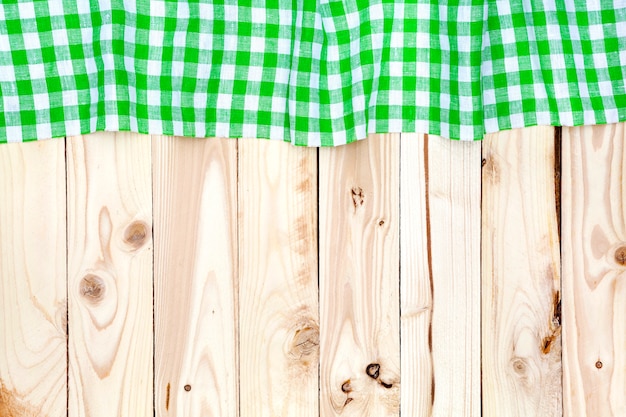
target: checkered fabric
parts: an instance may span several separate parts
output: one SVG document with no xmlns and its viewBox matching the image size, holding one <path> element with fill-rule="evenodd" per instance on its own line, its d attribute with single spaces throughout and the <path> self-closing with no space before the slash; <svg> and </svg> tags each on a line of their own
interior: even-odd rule
<svg viewBox="0 0 626 417">
<path fill-rule="evenodd" d="M 0 4 L 0 142 L 15 142 L 83 134 L 98 130 L 123 131 L 168 135 L 271 138 L 309 146 L 334 146 L 365 138 L 368 133 L 423 132 L 455 139 L 480 140 L 486 132 L 540 124 L 567 125 L 610 123 L 626 120 L 626 0 L 198 0 L 3 0 Z"/>
</svg>

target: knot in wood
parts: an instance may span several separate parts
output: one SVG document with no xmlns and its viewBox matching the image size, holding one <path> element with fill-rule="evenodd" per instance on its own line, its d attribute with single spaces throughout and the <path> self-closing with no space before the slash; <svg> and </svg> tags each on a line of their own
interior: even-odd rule
<svg viewBox="0 0 626 417">
<path fill-rule="evenodd" d="M 124 239 L 125 243 L 136 249 L 142 246 L 146 242 L 148 234 L 148 229 L 147 225 L 143 222 L 139 221 L 135 221 L 130 224 L 126 229 L 124 233 Z"/>
<path fill-rule="evenodd" d="M 519 375 L 524 375 L 527 371 L 527 365 L 523 359 L 519 358 L 513 360 L 512 365 L 514 371 Z"/>
<path fill-rule="evenodd" d="M 360 187 L 352 187 L 351 192 L 352 199 L 353 203 L 355 209 L 363 205 L 364 203 L 365 196 L 362 188 Z"/>
<path fill-rule="evenodd" d="M 498 183 L 500 179 L 500 172 L 499 167 L 497 163 L 492 156 L 487 156 L 489 157 L 483 159 L 482 164 L 483 171 L 484 175 L 483 178 L 488 180 L 494 183 Z"/>
<path fill-rule="evenodd" d="M 100 301 L 104 298 L 106 287 L 103 279 L 96 275 L 92 274 L 87 274 L 81 281 L 79 290 L 82 297 L 93 303 L 96 303 Z"/>
<path fill-rule="evenodd" d="M 622 266 L 626 266 L 626 246 L 621 246 L 615 251 L 615 255 L 614 256 L 617 263 Z"/>
<path fill-rule="evenodd" d="M 560 291 L 555 291 L 553 295 L 553 312 L 552 325 L 555 327 L 560 327 L 561 325 L 561 306 Z"/>
<path fill-rule="evenodd" d="M 366 374 L 370 377 L 377 380 L 380 374 L 380 364 L 374 363 L 367 365 L 366 372 Z"/>
<path fill-rule="evenodd" d="M 319 344 L 319 331 L 317 327 L 309 325 L 307 325 L 296 330 L 294 334 L 291 350 L 292 355 L 298 358 L 309 356 L 317 352 Z"/>
<path fill-rule="evenodd" d="M 603 367 L 603 363 L 599 360 L 595 363 L 595 367 L 598 369 L 601 369 Z"/>
<path fill-rule="evenodd" d="M 351 392 L 352 391 L 351 380 L 349 379 L 342 384 L 341 388 L 342 392 L 346 393 L 346 394 Z"/>
<path fill-rule="evenodd" d="M 184 386 L 184 390 L 188 392 L 191 390 L 191 386 L 188 384 Z"/>
<path fill-rule="evenodd" d="M 552 344 L 554 340 L 554 335 L 551 335 L 544 338 L 543 341 L 541 349 L 544 355 L 550 353 Z"/>
<path fill-rule="evenodd" d="M 391 389 L 393 386 L 393 384 L 391 383 L 385 383 L 385 382 L 381 380 L 382 381 L 379 381 L 381 386 L 382 386 L 387 389 Z"/>
</svg>

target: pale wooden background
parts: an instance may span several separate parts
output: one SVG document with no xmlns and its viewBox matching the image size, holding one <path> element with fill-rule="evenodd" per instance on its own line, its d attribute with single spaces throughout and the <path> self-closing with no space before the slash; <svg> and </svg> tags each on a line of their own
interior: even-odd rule
<svg viewBox="0 0 626 417">
<path fill-rule="evenodd" d="M 372 136 L 365 141 L 333 149 L 307 149 L 265 140 L 190 139 L 110 133 L 0 147 L 0 416 L 242 416 L 421 416 L 626 417 L 626 133 L 623 124 L 580 128 L 530 128 L 491 135 L 482 142 L 464 143 L 412 134 Z"/>
</svg>

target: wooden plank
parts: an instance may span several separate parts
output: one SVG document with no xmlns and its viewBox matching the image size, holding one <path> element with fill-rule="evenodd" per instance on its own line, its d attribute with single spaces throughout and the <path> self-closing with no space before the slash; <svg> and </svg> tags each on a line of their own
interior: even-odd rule
<svg viewBox="0 0 626 417">
<path fill-rule="evenodd" d="M 536 127 L 502 132 L 487 136 L 483 142 L 482 199 L 482 378 L 484 416 L 532 416 L 545 417 L 562 415 L 560 316 L 560 262 L 555 180 L 555 133 L 552 127 Z"/>
<path fill-rule="evenodd" d="M 284 143 L 254 140 L 239 140 L 239 191 L 240 351 L 240 412 L 242 416 L 318 416 L 319 317 L 318 311 L 317 264 L 317 204 L 316 149 L 296 148 Z"/>
<path fill-rule="evenodd" d="M 401 152 L 401 246 L 401 310 L 402 416 L 479 416 L 481 408 L 480 375 L 480 253 L 481 143 L 456 142 L 434 136 L 408 134 L 403 136 Z"/>
<path fill-rule="evenodd" d="M 152 277 L 151 146 L 149 137 L 127 133 L 99 133 L 84 137 L 68 138 L 67 167 L 68 213 L 69 375 L 69 416 L 108 416 L 112 415 L 153 416 L 153 322 Z"/>
<path fill-rule="evenodd" d="M 237 140 L 158 137 L 153 140 L 155 280 L 155 407 L 157 416 L 238 416 L 237 337 L 237 147 Z"/>
<path fill-rule="evenodd" d="M 67 343 L 66 270 L 65 149 L 64 139 L 32 143 L 0 145 L 0 416 L 65 416 L 67 400 Z"/>
<path fill-rule="evenodd" d="M 626 128 L 624 123 L 612 125 L 563 129 L 562 158 L 562 251 L 563 273 L 563 327 L 564 405 L 565 417 L 583 416 L 626 417 L 626 180 L 626 145 Z"/>
<path fill-rule="evenodd" d="M 320 244 L 321 396 L 320 400 L 321 416 L 399 416 L 400 394 L 399 297 L 399 134 L 370 136 L 367 140 L 332 149 L 321 149 L 319 157 L 320 189 Z"/>
<path fill-rule="evenodd" d="M 402 416 L 431 416 L 433 411 L 434 393 L 435 389 L 432 354 L 432 299 L 434 282 L 430 280 L 432 259 L 429 255 L 429 228 L 431 223 L 428 219 L 427 203 L 428 187 L 426 167 L 428 161 L 427 142 L 424 135 L 410 134 L 403 134 L 401 146 L 400 205 L 401 217 L 400 250 L 401 256 L 400 260 L 401 270 L 400 284 L 401 304 L 401 373 L 402 377 L 401 408 Z"/>
</svg>

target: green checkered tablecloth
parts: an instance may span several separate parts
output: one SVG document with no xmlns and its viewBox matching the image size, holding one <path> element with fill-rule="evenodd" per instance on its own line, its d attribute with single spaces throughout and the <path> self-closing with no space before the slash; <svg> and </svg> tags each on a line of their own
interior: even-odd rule
<svg viewBox="0 0 626 417">
<path fill-rule="evenodd" d="M 0 7 L 0 142 L 24 141 L 83 134 L 100 130 L 121 130 L 164 135 L 272 138 L 310 146 L 334 146 L 361 139 L 369 133 L 398 132 L 422 132 L 463 140 L 481 139 L 485 133 L 522 126 L 599 124 L 626 121 L 626 0 L 170 0 L 2 0 Z"/>
</svg>

